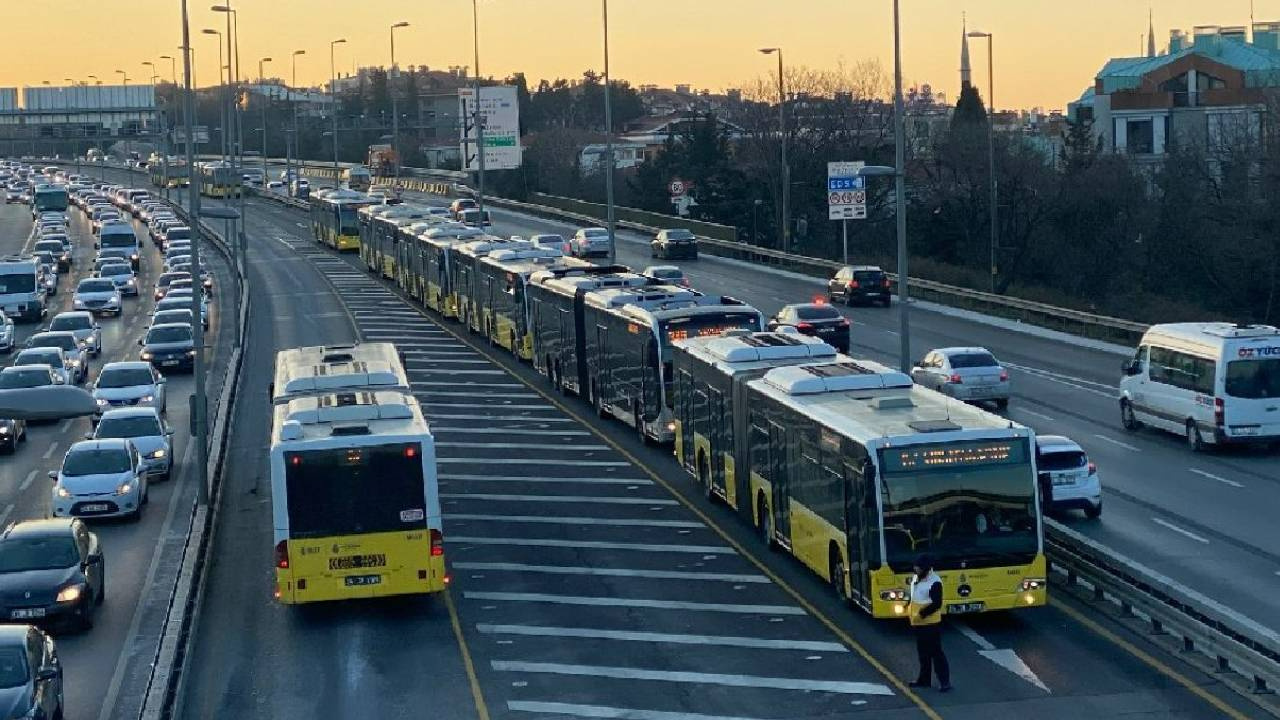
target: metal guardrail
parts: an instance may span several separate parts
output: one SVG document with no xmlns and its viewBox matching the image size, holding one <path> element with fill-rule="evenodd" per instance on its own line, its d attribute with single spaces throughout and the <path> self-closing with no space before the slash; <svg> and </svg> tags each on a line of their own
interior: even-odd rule
<svg viewBox="0 0 1280 720">
<path fill-rule="evenodd" d="M 1144 624 L 1149 634 L 1175 641 L 1172 649 L 1186 656 L 1197 654 L 1209 662 L 1206 670 L 1226 679 L 1234 678 L 1233 688 L 1252 699 L 1271 714 L 1280 716 L 1280 705 L 1274 691 L 1280 683 L 1280 634 L 1180 583 L 1176 582 L 1053 520 L 1046 520 L 1045 543 L 1050 562 L 1069 590 L 1083 592 L 1083 597 L 1098 602 L 1110 602 L 1118 609 L 1120 617 Z"/>
</svg>

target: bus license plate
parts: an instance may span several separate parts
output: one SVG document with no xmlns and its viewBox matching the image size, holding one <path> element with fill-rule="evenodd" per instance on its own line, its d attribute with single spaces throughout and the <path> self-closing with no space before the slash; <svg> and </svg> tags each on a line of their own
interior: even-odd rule
<svg viewBox="0 0 1280 720">
<path fill-rule="evenodd" d="M 41 618 L 45 616 L 46 612 L 45 608 L 31 608 L 27 609 L 16 609 L 11 612 L 11 619 L 22 619 Z"/>
<path fill-rule="evenodd" d="M 361 586 L 376 585 L 381 583 L 381 575 L 358 575 L 356 576 L 348 576 L 343 579 L 346 586 Z"/>
<path fill-rule="evenodd" d="M 949 614 L 961 614 L 979 612 L 985 610 L 985 602 L 981 601 L 974 602 L 948 604 L 945 611 Z"/>
</svg>

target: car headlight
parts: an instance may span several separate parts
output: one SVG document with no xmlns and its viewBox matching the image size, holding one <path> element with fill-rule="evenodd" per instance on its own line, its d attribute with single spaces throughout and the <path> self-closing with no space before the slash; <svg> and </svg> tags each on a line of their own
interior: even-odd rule
<svg viewBox="0 0 1280 720">
<path fill-rule="evenodd" d="M 135 261 L 139 261 L 139 256 L 136 252 L 131 255 L 131 260 Z"/>
<path fill-rule="evenodd" d="M 135 284 L 135 280 L 132 278 L 130 278 L 126 280 L 126 284 L 130 286 L 132 286 Z"/>
<path fill-rule="evenodd" d="M 10 428 L 7 424 L 0 426 L 0 435 L 8 435 L 10 432 Z"/>
<path fill-rule="evenodd" d="M 131 493 L 135 487 L 135 480 L 128 480 L 119 485 L 116 490 L 116 495 L 125 495 Z"/>
<path fill-rule="evenodd" d="M 69 498 L 73 495 L 64 487 L 59 485 L 55 489 L 57 496 L 63 498 Z"/>
<path fill-rule="evenodd" d="M 196 353 L 194 349 L 191 349 L 186 351 L 186 355 L 189 357 L 194 357 Z"/>
<path fill-rule="evenodd" d="M 80 367 L 81 363 L 81 361 L 77 359 L 69 360 L 71 367 L 76 368 Z"/>
<path fill-rule="evenodd" d="M 147 351 L 143 351 L 140 356 L 142 360 L 150 360 L 153 356 L 151 352 Z"/>
<path fill-rule="evenodd" d="M 79 599 L 83 593 L 83 585 L 72 585 L 62 588 L 56 597 L 56 602 L 73 602 Z"/>
<path fill-rule="evenodd" d="M 150 459 L 160 459 L 166 457 L 166 452 L 162 447 L 146 456 Z"/>
<path fill-rule="evenodd" d="M 152 402 L 154 398 L 153 397 L 152 395 L 145 395 L 140 398 L 141 403 L 142 402 Z"/>
<path fill-rule="evenodd" d="M 97 405 L 100 407 L 104 407 L 108 405 L 109 401 L 103 398 L 96 398 L 95 400 Z"/>
</svg>

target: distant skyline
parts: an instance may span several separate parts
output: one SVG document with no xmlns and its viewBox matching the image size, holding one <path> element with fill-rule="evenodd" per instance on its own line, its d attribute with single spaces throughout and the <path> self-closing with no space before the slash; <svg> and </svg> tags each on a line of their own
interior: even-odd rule
<svg viewBox="0 0 1280 720">
<path fill-rule="evenodd" d="M 1206 24 L 1248 25 L 1250 0 L 1161 0 L 1151 3 L 1128 0 L 1076 0 L 1071 4 L 1013 3 L 1008 0 L 901 0 L 905 86 L 928 83 L 953 101 L 958 95 L 962 11 L 967 13 L 969 28 L 994 33 L 997 107 L 1061 109 L 1080 94 L 1108 58 L 1145 54 L 1149 7 L 1154 9 L 1157 49 L 1166 48 L 1170 29 Z M 718 93 L 775 73 L 775 60 L 757 53 L 759 47 L 782 46 L 787 65 L 823 69 L 875 58 L 892 78 L 892 3 L 888 0 L 644 0 L 611 0 L 611 73 L 615 79 L 670 87 L 680 83 Z M 257 0 L 239 5 L 241 78 L 256 80 L 261 56 L 274 57 L 265 74 L 289 80 L 291 51 L 306 50 L 298 60 L 298 83 L 318 86 L 330 78 L 329 41 L 343 36 L 348 42 L 337 47 L 336 64 L 341 74 L 356 66 L 389 65 L 389 25 L 404 20 L 412 25 L 396 31 L 397 62 L 402 66 L 472 66 L 471 3 L 466 0 L 371 0 Z M 126 70 L 132 84 L 149 82 L 150 69 L 140 64 L 150 59 L 163 79 L 170 79 L 170 65 L 158 55 L 179 56 L 178 79 L 181 83 L 179 0 L 130 0 L 92 10 L 73 0 L 48 0 L 9 10 L 0 31 L 0 87 L 58 85 L 95 75 L 106 84 L 119 84 L 117 69 Z M 499 78 L 520 70 L 535 85 L 539 79 L 576 78 L 586 69 L 602 70 L 600 3 L 596 0 L 480 0 L 481 73 Z M 212 2 L 190 1 L 192 42 L 196 49 L 196 80 L 202 87 L 215 83 L 218 53 L 215 36 L 201 34 L 201 28 L 226 29 L 224 16 L 208 10 Z M 987 41 L 975 40 L 971 46 L 974 83 L 987 99 Z M 1280 0 L 1255 0 L 1256 20 L 1280 20 Z"/>
</svg>

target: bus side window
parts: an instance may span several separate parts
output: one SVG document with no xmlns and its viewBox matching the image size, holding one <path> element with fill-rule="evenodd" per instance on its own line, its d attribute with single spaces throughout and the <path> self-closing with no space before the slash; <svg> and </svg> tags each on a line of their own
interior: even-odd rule
<svg viewBox="0 0 1280 720">
<path fill-rule="evenodd" d="M 767 479 L 771 476 L 769 469 L 769 436 L 767 430 L 753 422 L 750 429 L 750 470 Z"/>
</svg>

